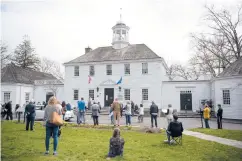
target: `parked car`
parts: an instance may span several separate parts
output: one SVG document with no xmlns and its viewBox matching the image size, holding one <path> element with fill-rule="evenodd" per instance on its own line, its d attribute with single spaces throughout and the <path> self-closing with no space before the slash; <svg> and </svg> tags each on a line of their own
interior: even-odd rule
<svg viewBox="0 0 242 161">
<path fill-rule="evenodd" d="M 42 121 L 44 117 L 44 105 L 36 105 L 36 113 L 35 120 L 37 120 Z"/>
<path fill-rule="evenodd" d="M 65 121 L 70 121 L 73 117 L 74 119 L 74 111 L 72 110 L 68 111 L 66 111 L 64 118 Z"/>
</svg>

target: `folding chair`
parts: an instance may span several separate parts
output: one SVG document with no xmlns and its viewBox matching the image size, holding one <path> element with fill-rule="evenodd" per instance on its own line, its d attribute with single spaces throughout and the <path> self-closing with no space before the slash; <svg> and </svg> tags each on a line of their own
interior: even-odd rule
<svg viewBox="0 0 242 161">
<path fill-rule="evenodd" d="M 182 145 L 182 134 L 181 136 L 175 137 L 173 137 L 173 141 L 174 140 L 176 144 L 181 145 Z"/>
</svg>

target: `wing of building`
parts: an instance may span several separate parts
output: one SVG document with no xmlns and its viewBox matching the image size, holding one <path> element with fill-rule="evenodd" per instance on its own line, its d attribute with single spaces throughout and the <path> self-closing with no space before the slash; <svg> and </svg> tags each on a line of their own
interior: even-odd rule
<svg viewBox="0 0 242 161">
<path fill-rule="evenodd" d="M 219 76 L 211 80 L 186 81 L 163 81 L 162 90 L 162 108 L 166 108 L 168 104 L 172 104 L 174 109 L 181 113 L 184 112 L 195 112 L 201 108 L 203 108 L 202 102 L 210 101 L 212 103 L 213 107 L 212 107 L 215 112 L 217 111 L 217 105 L 220 103 L 224 111 L 223 117 L 229 119 L 235 119 L 242 120 L 242 58 L 240 58 L 223 71 Z"/>
<path fill-rule="evenodd" d="M 57 97 L 61 99 L 61 95 L 63 92 L 64 86 L 62 81 L 56 79 L 53 75 L 28 69 L 25 68 L 25 69 L 15 65 L 15 64 L 11 63 L 2 69 L 1 78 L 1 89 L 2 95 L 1 100 L 1 104 L 11 101 L 14 106 L 18 104 L 21 106 L 32 99 L 37 103 L 38 102 L 42 103 L 44 101 L 46 102 L 50 96 L 53 96 L 55 92 L 57 96 Z M 55 90 L 53 89 L 56 88 Z"/>
<path fill-rule="evenodd" d="M 102 106 L 110 106 L 114 99 L 116 98 L 125 103 L 131 100 L 136 104 L 144 103 L 148 107 L 151 101 L 155 101 L 160 107 L 161 103 L 161 90 L 162 81 L 169 79 L 166 74 L 167 66 L 163 58 L 154 53 L 146 44 L 129 44 L 129 27 L 124 22 L 120 21 L 112 28 L 113 34 L 112 46 L 99 47 L 93 50 L 89 47 L 85 49 L 85 54 L 75 59 L 65 63 L 65 84 L 64 82 L 65 98 L 74 105 L 82 96 L 86 101 L 90 98 L 99 100 Z"/>
</svg>

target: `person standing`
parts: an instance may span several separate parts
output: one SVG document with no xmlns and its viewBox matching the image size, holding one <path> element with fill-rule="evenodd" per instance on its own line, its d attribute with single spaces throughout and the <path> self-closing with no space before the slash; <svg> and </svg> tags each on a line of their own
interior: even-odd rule
<svg viewBox="0 0 242 161">
<path fill-rule="evenodd" d="M 98 106 L 97 101 L 94 101 L 94 102 L 91 108 L 92 110 L 92 116 L 94 124 L 94 126 L 99 125 L 99 119 L 98 121 L 100 111 L 99 104 Z"/>
<path fill-rule="evenodd" d="M 45 109 L 44 115 L 44 119 L 46 128 L 46 137 L 45 141 L 46 149 L 45 155 L 48 155 L 49 153 L 49 141 L 51 137 L 52 132 L 53 133 L 53 137 L 54 143 L 53 141 L 54 150 L 53 155 L 57 155 L 58 136 L 59 126 L 55 125 L 56 124 L 51 123 L 53 113 L 56 112 L 61 116 L 62 113 L 60 108 L 56 106 L 57 102 L 57 101 L 56 97 L 53 96 L 49 99 L 48 104 Z"/>
<path fill-rule="evenodd" d="M 29 104 L 27 104 L 25 108 L 26 114 L 26 131 L 28 131 L 29 129 L 29 125 L 30 127 L 31 132 L 32 130 L 33 132 L 33 128 L 36 114 L 35 109 L 36 111 L 35 107 L 36 108 L 34 104 L 33 105 L 33 101 L 30 101 Z"/>
<path fill-rule="evenodd" d="M 111 124 L 114 125 L 114 121 L 113 112 L 112 106 L 113 106 L 111 103 L 109 111 L 109 115 L 111 120 Z"/>
<path fill-rule="evenodd" d="M 206 103 L 204 110 L 203 109 L 203 114 L 205 125 L 206 128 L 210 128 L 209 125 L 210 113 L 210 109 Z"/>
<path fill-rule="evenodd" d="M 63 120 L 65 119 L 65 114 L 67 110 L 66 109 L 66 104 L 64 100 L 61 105 L 62 106 L 62 110 Z"/>
<path fill-rule="evenodd" d="M 85 115 L 86 107 L 85 109 L 86 106 L 85 105 L 84 98 L 81 98 L 81 101 L 78 101 L 78 124 L 84 123 L 85 125 Z"/>
<path fill-rule="evenodd" d="M 221 104 L 218 104 L 217 118 L 218 129 L 222 129 L 222 123 L 223 109 L 221 108 Z"/>
<path fill-rule="evenodd" d="M 112 105 L 113 112 L 114 122 L 114 126 L 120 126 L 120 103 L 118 102 L 118 98 L 116 98 Z M 117 120 L 117 125 L 116 123 Z"/>
<path fill-rule="evenodd" d="M 12 101 L 10 101 L 6 104 L 5 108 L 7 109 L 7 115 L 6 120 L 10 120 L 8 119 L 13 120 L 12 107 Z"/>
<path fill-rule="evenodd" d="M 132 116 L 131 105 L 129 101 L 128 100 L 125 110 L 126 122 L 126 126 L 129 126 L 127 125 L 131 126 L 131 114 Z"/>
<path fill-rule="evenodd" d="M 132 116 L 134 116 L 134 112 L 135 106 L 133 101 L 131 101 L 131 108 Z"/>
<path fill-rule="evenodd" d="M 150 107 L 151 123 L 151 127 L 153 128 L 154 127 L 153 124 L 153 119 L 155 121 L 155 125 L 157 129 L 157 120 L 158 110 L 158 106 L 153 102 L 155 101 L 152 101 L 152 105 Z"/>
<path fill-rule="evenodd" d="M 139 113 L 139 122 L 142 123 L 143 123 L 144 109 L 143 104 L 140 104 Z"/>
<path fill-rule="evenodd" d="M 170 122 L 172 122 L 173 118 L 173 113 L 174 111 L 171 104 L 169 104 L 168 107 L 166 115 L 167 121 L 169 126 Z"/>
</svg>

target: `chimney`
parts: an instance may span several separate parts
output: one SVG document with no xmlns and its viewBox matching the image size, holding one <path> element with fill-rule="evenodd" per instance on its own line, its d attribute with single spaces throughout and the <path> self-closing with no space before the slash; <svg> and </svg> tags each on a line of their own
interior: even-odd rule
<svg viewBox="0 0 242 161">
<path fill-rule="evenodd" d="M 85 48 L 85 54 L 93 50 L 88 46 L 89 47 Z"/>
</svg>

